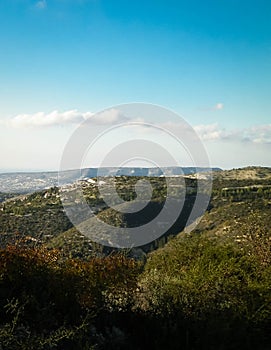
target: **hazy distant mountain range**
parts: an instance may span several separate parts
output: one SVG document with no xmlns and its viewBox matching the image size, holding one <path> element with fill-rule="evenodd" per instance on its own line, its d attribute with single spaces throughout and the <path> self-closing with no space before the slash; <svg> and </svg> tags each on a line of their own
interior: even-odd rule
<svg viewBox="0 0 271 350">
<path fill-rule="evenodd" d="M 98 176 L 151 176 L 155 177 L 164 176 L 176 176 L 193 174 L 197 172 L 201 172 L 220 171 L 220 168 L 212 168 L 180 167 L 169 167 L 157 168 L 135 167 L 105 167 L 101 168 L 88 168 L 77 170 L 73 170 L 65 171 L 60 174 L 61 184 L 65 184 L 72 183 L 79 179 L 94 178 Z M 28 193 L 59 185 L 59 174 L 56 170 L 55 172 L 13 172 L 0 174 L 0 192 L 5 192 Z"/>
</svg>

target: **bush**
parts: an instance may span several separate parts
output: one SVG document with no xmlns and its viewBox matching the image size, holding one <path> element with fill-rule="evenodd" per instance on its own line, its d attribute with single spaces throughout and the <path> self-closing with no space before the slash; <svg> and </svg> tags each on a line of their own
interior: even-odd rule
<svg viewBox="0 0 271 350">
<path fill-rule="evenodd" d="M 186 344 L 186 349 L 235 349 L 239 348 L 258 349 L 270 342 L 269 328 L 271 323 L 271 299 L 270 290 L 271 280 L 270 267 L 264 267 L 256 255 L 247 255 L 245 250 L 232 243 L 221 243 L 216 239 L 209 240 L 203 236 L 185 236 L 180 239 L 174 239 L 164 248 L 152 255 L 148 261 L 140 282 L 142 291 L 139 306 L 144 312 L 152 316 L 158 323 L 160 338 L 156 349 L 162 349 L 164 345 L 172 349 L 178 348 L 178 344 Z"/>
<path fill-rule="evenodd" d="M 271 282 L 271 271 L 267 250 L 263 250 L 262 236 L 257 236 L 238 242 L 202 235 L 183 235 L 171 240 L 165 247 L 150 254 L 143 271 L 141 264 L 119 253 L 103 258 L 94 258 L 88 261 L 63 258 L 59 251 L 38 247 L 10 246 L 0 251 L 0 349 L 11 350 L 68 349 L 125 349 L 129 350 L 144 349 L 221 349 L 257 349 L 266 350 L 270 348 L 271 302 L 270 286 Z M 260 249 L 255 248 L 260 244 Z"/>
<path fill-rule="evenodd" d="M 110 318 L 115 318 L 114 313 L 122 314 L 130 308 L 132 291 L 136 288 L 136 281 L 140 266 L 134 260 L 125 258 L 122 254 L 113 255 L 106 258 L 96 258 L 86 262 L 71 259 L 63 261 L 59 252 L 55 250 L 49 250 L 42 247 L 36 248 L 19 247 L 14 245 L 0 251 L 0 343 L 4 349 L 51 349 L 55 348 L 64 349 L 90 349 L 91 345 L 101 342 L 102 334 L 105 320 L 109 319 L 108 324 L 110 328 Z"/>
</svg>

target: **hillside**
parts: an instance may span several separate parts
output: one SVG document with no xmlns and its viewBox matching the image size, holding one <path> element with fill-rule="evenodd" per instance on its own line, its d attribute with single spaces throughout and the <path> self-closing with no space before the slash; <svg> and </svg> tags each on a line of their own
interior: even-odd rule
<svg viewBox="0 0 271 350">
<path fill-rule="evenodd" d="M 98 187 L 102 183 L 103 190 L 108 194 L 111 189 L 110 178 L 99 179 L 83 180 L 75 184 L 63 186 L 61 191 L 56 187 L 26 195 L 21 195 L 10 198 L 2 202 L 0 208 L 0 232 L 2 236 L 2 243 L 7 241 L 16 235 L 16 237 L 30 237 L 38 242 L 46 242 L 73 227 L 73 226 L 65 214 L 61 201 L 61 196 L 66 198 L 72 197 L 78 186 L 82 187 L 85 199 L 97 217 L 110 224 L 121 227 L 141 225 L 144 216 L 145 223 L 156 213 L 152 213 L 154 209 L 159 212 L 163 206 L 164 201 L 167 191 L 165 178 L 153 177 L 154 178 L 130 177 L 123 176 L 116 178 L 115 184 L 119 195 L 125 203 L 121 204 L 115 203 L 116 206 L 128 208 L 137 195 L 134 187 L 137 182 L 145 179 L 151 182 L 152 188 L 151 202 L 140 214 L 128 215 L 121 215 L 117 209 L 108 208 Z M 185 190 L 183 180 L 179 185 L 179 178 L 171 178 L 172 190 L 172 196 L 176 196 Z M 97 231 L 98 227 L 96 221 L 90 219 L 89 226 L 90 234 Z M 195 180 L 186 179 L 190 189 L 189 199 L 193 194 L 193 185 L 195 189 L 196 184 Z M 84 218 L 83 216 L 81 224 L 86 225 L 87 223 L 83 224 Z M 109 245 L 105 239 L 105 245 Z M 109 180 L 108 188 L 106 184 Z M 111 233 L 105 233 L 105 236 Z"/>
<path fill-rule="evenodd" d="M 266 167 L 262 167 L 250 166 L 249 167 L 234 169 L 228 170 L 224 170 L 222 173 L 218 172 L 214 173 L 214 175 L 215 179 L 230 180 L 247 180 L 251 181 L 260 180 L 271 180 L 271 175 L 270 168 Z"/>
<path fill-rule="evenodd" d="M 186 233 L 181 231 L 193 205 L 200 181 L 207 181 L 207 174 L 185 176 L 180 183 L 177 177 L 172 178 L 173 196 L 176 200 L 185 193 L 185 207 L 177 221 L 164 236 L 144 246 L 125 250 L 115 249 L 94 242 L 76 229 L 66 216 L 60 198 L 64 193 L 68 200 L 76 194 L 77 184 L 64 186 L 61 190 L 55 187 L 27 195 L 7 196 L 0 205 L 1 248 L 0 252 L 0 348 L 7 350 L 119 349 L 132 350 L 150 349 L 223 350 L 269 350 L 271 346 L 271 228 L 270 224 L 271 208 L 271 168 L 250 168 L 214 173 L 213 189 L 210 204 L 194 232 Z M 154 177 L 148 178 L 123 176 L 115 179 L 117 191 L 124 203 L 117 202 L 114 208 L 109 208 L 98 190 L 99 180 L 106 191 L 110 189 L 108 179 L 81 180 L 80 184 L 85 199 L 100 220 L 116 227 L 136 227 L 153 218 L 164 205 L 164 199 L 167 192 L 165 178 Z M 136 197 L 135 184 L 142 179 L 149 180 L 153 188 L 151 200 L 148 206 L 138 213 L 130 215 L 119 209 L 129 209 Z M 98 227 L 95 218 L 81 221 L 80 225 L 97 234 Z M 102 228 L 100 232 L 106 243 L 112 236 Z"/>
<path fill-rule="evenodd" d="M 216 168 L 211 169 L 209 168 L 181 167 L 173 167 L 151 168 L 129 167 L 116 168 L 112 167 L 104 167 L 100 168 L 86 168 L 78 170 L 69 170 L 58 173 L 57 171 L 45 172 L 24 172 L 0 173 L 0 192 L 7 193 L 16 193 L 25 194 L 50 188 L 51 187 L 58 186 L 59 180 L 62 185 L 67 184 L 71 184 L 80 179 L 90 179 L 99 177 L 120 176 L 159 177 L 164 175 L 169 176 L 175 176 L 193 174 L 197 171 L 204 172 L 212 170 L 215 171 L 219 171 L 222 169 Z"/>
<path fill-rule="evenodd" d="M 230 170 L 213 173 L 213 192 L 208 210 L 195 232 L 200 232 L 206 227 L 211 234 L 227 233 L 227 227 L 238 227 L 238 222 L 245 222 L 248 215 L 268 215 L 270 208 L 269 203 L 271 196 L 271 168 L 249 167 L 247 168 Z M 103 181 L 99 179 L 83 180 L 74 185 L 67 185 L 63 187 L 63 194 L 71 194 L 76 190 L 78 183 L 83 189 L 84 197 L 91 208 L 101 221 L 116 227 L 135 227 L 145 224 L 155 217 L 162 210 L 167 191 L 166 178 L 154 177 L 138 177 L 122 176 L 116 178 L 115 184 L 119 195 L 125 203 L 116 205 L 115 209 L 108 207 L 99 191 L 98 184 L 103 182 L 103 191 L 107 192 L 112 189 L 106 185 L 107 178 Z M 29 237 L 30 241 L 39 243 L 46 242 L 52 246 L 51 240 L 55 243 L 55 238 L 62 234 L 73 226 L 65 214 L 61 201 L 61 194 L 56 186 L 52 188 L 27 195 L 15 195 L 2 194 L 3 201 L 0 205 L 0 222 L 1 244 L 19 237 Z M 184 208 L 179 219 L 160 241 L 155 242 L 142 248 L 146 252 L 156 248 L 167 241 L 167 237 L 175 235 L 182 230 L 191 210 L 197 189 L 197 181 L 206 181 L 203 179 L 199 180 L 193 175 L 186 175 L 181 182 L 178 177 L 171 179 L 172 189 L 177 201 L 179 196 L 186 191 Z M 130 201 L 136 199 L 135 184 L 143 179 L 149 181 L 152 187 L 152 200 L 145 209 L 133 214 L 124 214 L 120 211 L 129 211 Z M 94 217 L 81 225 L 89 227 L 89 232 L 96 232 L 100 230 L 97 221 Z M 108 242 L 111 230 L 100 232 L 106 245 L 110 245 Z M 267 225 L 266 220 L 262 220 L 263 225 Z M 78 243 L 76 243 L 76 252 L 78 249 Z"/>
</svg>

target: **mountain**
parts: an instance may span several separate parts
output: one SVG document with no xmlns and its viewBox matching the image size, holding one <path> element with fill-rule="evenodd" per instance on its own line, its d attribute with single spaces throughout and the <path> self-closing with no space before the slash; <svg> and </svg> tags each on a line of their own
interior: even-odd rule
<svg viewBox="0 0 271 350">
<path fill-rule="evenodd" d="M 108 206 L 104 200 L 104 194 L 100 192 L 99 184 L 101 184 L 106 194 L 111 189 L 107 186 L 107 182 L 110 178 L 101 179 L 84 177 L 84 179 L 76 183 L 63 186 L 60 193 L 59 188 L 54 187 L 29 194 L 9 195 L 1 194 L 2 202 L 0 206 L 0 225 L 1 245 L 17 237 L 28 237 L 30 241 L 60 246 L 67 246 L 67 236 L 69 251 L 74 242 L 76 248 L 74 254 L 84 255 L 86 253 L 78 253 L 81 245 L 92 247 L 91 238 L 82 239 L 82 235 L 74 227 L 66 215 L 61 202 L 61 193 L 69 197 L 76 189 L 79 184 L 82 189 L 85 200 L 99 219 L 109 225 L 108 231 L 101 227 L 93 219 L 87 220 L 82 216 L 80 225 L 90 233 L 89 237 L 98 232 L 105 246 L 110 246 L 111 225 L 122 228 L 141 226 L 154 219 L 164 206 L 167 189 L 167 183 L 164 177 L 154 177 L 116 176 L 115 183 L 118 195 L 124 202 L 115 203 L 113 208 Z M 228 231 L 223 227 L 232 227 L 231 232 L 238 232 L 238 221 L 245 222 L 251 208 L 265 213 L 269 217 L 271 198 L 271 168 L 250 167 L 217 172 L 213 172 L 213 186 L 211 200 L 206 213 L 196 230 L 200 232 L 205 229 L 214 234 L 220 232 L 224 234 Z M 205 183 L 206 176 L 197 178 L 192 174 L 184 176 L 185 183 L 180 182 L 180 178 L 173 176 L 171 180 L 172 188 L 177 195 L 185 192 L 184 208 L 175 224 L 167 230 L 166 235 L 159 240 L 152 242 L 143 248 L 146 253 L 164 244 L 170 236 L 178 234 L 182 230 L 194 204 L 198 181 Z M 152 186 L 152 196 L 150 202 L 144 209 L 134 214 L 129 214 L 132 201 L 136 199 L 135 184 L 142 179 L 146 179 Z M 265 218 L 261 223 L 266 224 Z M 175 204 L 178 205 L 178 197 Z M 235 216 L 240 218 L 236 221 Z M 218 227 L 215 223 L 219 223 Z"/>
<path fill-rule="evenodd" d="M 95 219 L 88 221 L 83 212 L 80 218 L 81 212 L 76 214 L 80 220 L 80 224 L 89 231 L 89 237 L 95 236 L 98 232 L 105 245 L 110 246 L 111 224 L 117 227 L 136 227 L 145 224 L 154 218 L 163 208 L 167 191 L 167 180 L 163 177 L 149 177 L 119 176 L 115 178 L 115 185 L 119 200 L 113 203 L 114 208 L 108 206 L 106 201 L 104 201 L 104 195 L 108 195 L 112 189 L 110 185 L 111 178 L 107 177 L 103 180 L 95 178 L 91 179 L 85 179 L 75 183 L 66 185 L 61 188 L 54 187 L 29 194 L 21 194 L 4 200 L 0 206 L 0 226 L 1 242 L 4 243 L 15 237 L 32 237 L 31 240 L 38 242 L 48 242 L 53 238 L 72 228 L 72 224 L 66 215 L 62 205 L 61 198 L 65 197 L 72 203 L 72 198 L 78 187 L 82 188 L 83 194 L 86 201 L 98 218 L 109 225 L 106 231 L 104 227 L 100 227 Z M 184 227 L 184 217 L 187 217 L 191 209 L 194 199 L 194 195 L 197 183 L 195 179 L 188 179 L 182 180 L 178 177 L 172 177 L 170 181 L 171 185 L 171 196 L 173 201 L 172 205 L 178 206 L 178 196 L 185 193 L 185 186 L 190 191 L 185 198 L 185 208 L 183 214 L 186 212 L 185 216 L 177 222 L 174 232 L 177 233 Z M 147 180 L 150 184 L 152 188 L 152 192 L 149 204 L 141 206 L 142 199 L 138 198 L 135 190 L 135 186 L 139 180 Z M 137 204 L 143 209 L 132 215 L 123 213 L 131 213 Z M 103 193 L 99 187 L 102 182 Z M 167 209 L 170 213 L 171 207 L 168 206 Z M 147 251 L 151 247 L 146 247 Z"/>
<path fill-rule="evenodd" d="M 20 172 L 4 173 L 0 174 L 0 192 L 7 193 L 15 192 L 16 193 L 29 193 L 48 188 L 58 186 L 58 182 L 60 179 L 61 184 L 70 184 L 79 179 L 94 178 L 98 176 L 104 177 L 111 176 L 138 176 L 159 177 L 164 175 L 169 176 L 173 176 L 193 174 L 197 172 L 202 172 L 219 171 L 222 169 L 216 168 L 207 168 L 185 167 L 172 167 L 154 168 L 132 167 L 123 167 L 119 168 L 115 167 L 103 167 L 101 168 L 86 168 L 79 170 L 74 170 L 64 171 L 60 173 L 56 172 Z"/>
</svg>

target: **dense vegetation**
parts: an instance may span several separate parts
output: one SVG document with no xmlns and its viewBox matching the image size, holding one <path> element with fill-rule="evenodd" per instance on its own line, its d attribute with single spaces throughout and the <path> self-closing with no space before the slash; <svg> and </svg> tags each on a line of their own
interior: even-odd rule
<svg viewBox="0 0 271 350">
<path fill-rule="evenodd" d="M 0 342 L 0 347 L 4 349 L 91 349 L 96 343 L 100 346 L 112 345 L 119 340 L 114 338 L 114 313 L 124 314 L 129 307 L 132 295 L 131 291 L 135 289 L 136 277 L 139 273 L 140 265 L 131 259 L 127 259 L 122 255 L 111 256 L 102 259 L 98 258 L 85 262 L 68 259 L 64 261 L 57 251 L 43 248 L 34 248 L 18 246 L 11 246 L 0 251 L 0 267 L 1 271 L 0 286 L 0 311 L 1 315 Z M 107 327 L 107 318 L 109 322 Z"/>
<path fill-rule="evenodd" d="M 61 196 L 65 196 L 73 198 L 73 193 L 76 192 L 76 186 L 69 186 L 61 192 L 56 187 L 26 195 L 19 195 L 3 202 L 0 206 L 0 233 L 2 238 L 0 243 L 3 246 L 14 239 L 14 235 L 25 236 L 35 240 L 39 243 L 43 242 L 51 246 L 56 242 L 58 247 L 62 238 L 67 236 L 65 232 L 71 228 L 74 234 L 73 226 L 66 215 L 61 202 Z M 145 210 L 133 215 L 123 215 L 117 210 L 108 207 L 99 191 L 98 185 L 99 181 L 94 178 L 91 182 L 85 181 L 80 182 L 80 187 L 82 186 L 85 200 L 101 221 L 120 227 L 136 227 L 143 224 L 143 217 L 147 223 L 158 214 L 163 207 L 167 193 L 167 186 L 165 178 L 146 178 L 122 176 L 115 178 L 115 184 L 118 194 L 126 203 L 118 205 L 128 207 L 131 201 L 136 198 L 135 184 L 139 181 L 146 180 L 150 181 L 153 190 L 150 203 Z M 181 231 L 184 226 L 185 220 L 189 213 L 193 204 L 194 194 L 196 192 L 197 182 L 193 179 L 188 178 L 183 182 L 176 178 L 171 178 L 172 185 L 171 195 L 177 202 L 181 192 L 185 195 L 185 187 L 190 189 L 186 196 L 186 201 L 185 208 L 180 219 L 175 225 L 174 232 L 177 233 Z M 93 232 L 99 231 L 99 227 L 94 228 L 95 220 L 86 223 Z M 149 251 L 158 247 L 161 243 L 157 242 L 146 247 L 144 251 Z M 105 182 L 109 181 L 109 185 L 102 186 L 110 191 L 111 178 L 100 182 Z M 100 234 L 106 238 L 110 236 L 110 232 L 101 232 Z M 76 238 L 75 250 L 78 251 L 78 234 Z M 83 252 L 78 252 L 81 257 Z M 162 242 L 167 241 L 163 237 Z M 70 245 L 68 249 L 73 249 Z M 99 252 L 102 249 L 98 247 Z M 88 246 L 92 245 L 91 241 Z M 172 230 L 167 234 L 171 234 Z M 83 243 L 85 246 L 86 240 Z"/>
<path fill-rule="evenodd" d="M 0 251 L 0 277 L 1 309 L 0 342 L 2 349 L 163 349 L 180 349 L 268 349 L 270 344 L 271 300 L 270 287 L 271 283 L 270 244 L 269 240 L 269 254 L 263 258 L 262 249 L 266 249 L 267 237 L 262 237 L 243 245 L 197 235 L 182 235 L 172 240 L 166 247 L 151 254 L 145 266 L 120 254 L 111 255 L 103 258 L 92 258 L 87 262 L 71 259 L 64 259 L 58 251 L 45 249 L 44 247 L 34 248 L 19 246 L 10 246 Z"/>
<path fill-rule="evenodd" d="M 2 203 L 2 237 L 7 238 L 0 251 L 0 349 L 83 349 L 205 349 L 229 349 L 268 350 L 271 346 L 271 235 L 270 216 L 271 212 L 270 169 L 249 168 L 250 177 L 239 176 L 245 170 L 226 172 L 223 181 L 223 172 L 214 179 L 213 194 L 209 208 L 194 232 L 190 234 L 181 233 L 170 239 L 166 245 L 144 256 L 129 252 L 106 251 L 100 246 L 88 240 L 73 228 L 66 231 L 67 223 L 48 223 L 48 227 L 57 227 L 51 236 L 43 238 L 39 231 L 35 236 L 33 226 L 29 235 L 12 234 L 12 229 L 7 233 L 4 218 L 10 217 L 12 223 L 30 213 L 35 217 L 36 227 L 43 225 L 42 212 L 63 213 L 56 188 L 27 196 L 10 199 Z M 157 178 L 158 186 L 153 201 L 161 204 L 164 186 Z M 120 182 L 119 188 L 126 200 L 133 187 L 129 181 L 126 189 Z M 109 220 L 113 214 L 109 209 L 102 209 L 99 214 Z M 97 197 L 89 186 L 84 191 L 92 201 Z M 119 216 L 117 224 L 123 225 L 125 217 Z M 20 206 L 22 214 L 13 214 Z"/>
</svg>

